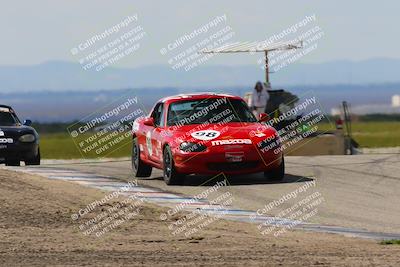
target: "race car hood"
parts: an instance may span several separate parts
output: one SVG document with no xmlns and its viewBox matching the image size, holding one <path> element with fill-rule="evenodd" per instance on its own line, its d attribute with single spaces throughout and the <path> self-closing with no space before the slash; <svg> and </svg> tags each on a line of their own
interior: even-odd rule
<svg viewBox="0 0 400 267">
<path fill-rule="evenodd" d="M 240 139 L 258 140 L 267 138 L 271 136 L 276 136 L 277 134 L 276 130 L 272 127 L 259 123 L 245 123 L 235 122 L 233 123 L 228 123 L 220 125 L 219 124 L 201 125 L 187 125 L 181 126 L 171 130 L 170 128 L 171 135 L 177 138 L 181 141 L 186 141 L 193 142 L 200 141 L 207 142 L 217 140 L 230 140 L 240 142 Z"/>
</svg>

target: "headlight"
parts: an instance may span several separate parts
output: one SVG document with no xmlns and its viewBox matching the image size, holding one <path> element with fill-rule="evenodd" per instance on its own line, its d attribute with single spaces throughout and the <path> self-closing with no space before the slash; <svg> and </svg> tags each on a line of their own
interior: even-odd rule
<svg viewBox="0 0 400 267">
<path fill-rule="evenodd" d="M 32 134 L 26 134 L 22 136 L 19 139 L 20 142 L 34 142 L 35 140 L 35 136 Z"/>
<path fill-rule="evenodd" d="M 201 152 L 205 150 L 206 150 L 206 146 L 205 146 L 201 144 L 189 142 L 184 142 L 179 145 L 180 150 L 181 150 L 185 152 Z"/>
</svg>

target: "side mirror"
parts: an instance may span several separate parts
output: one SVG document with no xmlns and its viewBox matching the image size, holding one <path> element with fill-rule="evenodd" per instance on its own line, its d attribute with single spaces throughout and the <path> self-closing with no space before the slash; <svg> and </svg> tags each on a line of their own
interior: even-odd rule
<svg viewBox="0 0 400 267">
<path fill-rule="evenodd" d="M 261 122 L 265 122 L 269 120 L 270 118 L 268 114 L 266 113 L 260 113 L 259 116 L 258 121 Z"/>
<path fill-rule="evenodd" d="M 143 124 L 147 126 L 151 126 L 154 127 L 154 121 L 153 117 L 148 117 L 144 119 Z"/>
<path fill-rule="evenodd" d="M 26 119 L 23 123 L 23 125 L 27 126 L 31 126 L 32 125 L 32 121 L 30 119 Z"/>
</svg>

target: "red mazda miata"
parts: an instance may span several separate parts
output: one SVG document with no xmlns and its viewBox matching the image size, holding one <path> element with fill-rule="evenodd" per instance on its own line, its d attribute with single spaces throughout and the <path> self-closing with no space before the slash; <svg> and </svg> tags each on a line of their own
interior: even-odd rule
<svg viewBox="0 0 400 267">
<path fill-rule="evenodd" d="M 163 170 L 164 181 L 169 185 L 183 183 L 185 175 L 195 174 L 214 175 L 223 173 L 228 175 L 264 172 L 265 177 L 272 179 L 284 179 L 284 159 L 279 136 L 276 130 L 265 123 L 268 119 L 267 115 L 262 113 L 257 120 L 241 97 L 231 95 L 210 93 L 203 93 L 199 94 L 186 94 L 168 97 L 157 102 L 153 108 L 149 116 L 136 119 L 132 127 L 133 142 L 132 151 L 132 166 L 136 177 L 150 177 L 153 167 Z"/>
</svg>

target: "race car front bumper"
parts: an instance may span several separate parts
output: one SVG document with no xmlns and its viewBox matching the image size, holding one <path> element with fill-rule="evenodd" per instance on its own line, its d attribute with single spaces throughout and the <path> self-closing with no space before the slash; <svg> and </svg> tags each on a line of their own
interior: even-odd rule
<svg viewBox="0 0 400 267">
<path fill-rule="evenodd" d="M 202 152 L 183 152 L 177 148 L 174 152 L 175 167 L 178 172 L 186 174 L 218 174 L 222 172 L 226 174 L 244 174 L 262 172 L 277 168 L 282 163 L 282 152 L 275 152 L 271 150 L 266 152 L 261 152 L 255 145 L 251 144 L 249 145 L 232 145 L 226 146 L 208 147 L 206 151 Z"/>
<path fill-rule="evenodd" d="M 28 160 L 36 157 L 38 153 L 38 149 L 39 145 L 35 142 L 31 142 L 33 143 L 27 143 L 5 144 L 0 144 L 0 162 L 2 162 L 6 160 Z"/>
</svg>

